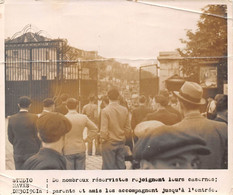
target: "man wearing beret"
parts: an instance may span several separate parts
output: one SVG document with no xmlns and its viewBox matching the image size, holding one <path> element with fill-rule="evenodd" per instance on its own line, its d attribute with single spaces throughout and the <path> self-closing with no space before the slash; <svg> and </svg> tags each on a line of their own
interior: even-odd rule
<svg viewBox="0 0 233 195">
<path fill-rule="evenodd" d="M 14 157 L 15 169 L 17 170 L 21 170 L 24 162 L 30 157 L 39 151 L 40 145 L 40 141 L 37 135 L 37 133 L 36 122 L 38 118 L 36 114 L 29 113 L 29 109 L 31 105 L 31 99 L 28 97 L 24 96 L 19 98 L 19 102 L 18 105 L 20 109 L 19 112 L 9 117 L 8 126 L 8 138 L 9 142 L 13 145 Z"/>
<path fill-rule="evenodd" d="M 147 132 L 145 136 L 139 139 L 135 146 L 134 150 L 133 155 L 135 159 L 140 160 L 140 168 L 143 169 L 196 169 L 200 167 L 199 155 L 208 155 L 210 152 L 206 145 L 205 141 L 201 137 L 180 131 L 176 128 L 171 126 L 161 125 L 163 126 L 156 127 Z"/>
<path fill-rule="evenodd" d="M 39 114 L 38 115 L 39 118 L 41 116 L 48 113 L 49 112 L 53 112 L 55 109 L 55 103 L 53 99 L 51 98 L 47 98 L 43 100 L 43 111 Z"/>
<path fill-rule="evenodd" d="M 63 115 L 59 113 L 51 112 L 41 116 L 38 120 L 37 124 L 39 135 L 42 141 L 42 147 L 37 154 L 34 155 L 27 160 L 24 164 L 24 169 L 27 170 L 65 170 L 66 168 L 66 161 L 62 154 L 62 152 L 64 145 L 64 135 L 70 131 L 72 126 L 71 125 L 70 121 Z"/>
<path fill-rule="evenodd" d="M 220 169 L 227 168 L 227 126 L 225 123 L 216 121 L 210 120 L 202 116 L 200 112 L 200 107 L 205 104 L 205 99 L 202 98 L 203 93 L 203 89 L 199 84 L 192 82 L 185 82 L 181 88 L 179 92 L 173 92 L 178 98 L 180 102 L 181 111 L 183 112 L 184 118 L 183 120 L 175 125 L 175 127 L 187 133 L 191 133 L 197 135 L 201 137 L 206 141 L 207 145 L 211 152 L 210 156 L 204 156 L 200 157 L 201 165 L 201 169 Z"/>
</svg>

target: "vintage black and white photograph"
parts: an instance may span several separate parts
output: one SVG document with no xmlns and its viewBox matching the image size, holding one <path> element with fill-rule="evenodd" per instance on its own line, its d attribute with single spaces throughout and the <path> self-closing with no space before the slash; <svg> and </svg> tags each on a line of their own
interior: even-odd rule
<svg viewBox="0 0 233 195">
<path fill-rule="evenodd" d="M 176 1 L 172 2 L 147 0 L 102 0 L 98 1 L 28 0 L 22 1 L 10 0 L 5 2 L 4 12 L 5 114 L 5 170 L 114 170 L 165 169 L 194 169 L 215 170 L 228 169 L 228 33 L 229 9 L 226 3 L 213 3 L 206 1 Z"/>
</svg>

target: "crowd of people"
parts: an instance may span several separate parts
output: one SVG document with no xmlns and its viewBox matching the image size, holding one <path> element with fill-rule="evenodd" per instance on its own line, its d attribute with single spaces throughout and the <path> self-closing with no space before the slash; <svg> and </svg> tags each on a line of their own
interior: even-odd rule
<svg viewBox="0 0 233 195">
<path fill-rule="evenodd" d="M 31 104 L 31 99 L 25 96 L 20 97 L 18 105 L 20 109 L 18 113 L 9 117 L 8 126 L 8 139 L 13 146 L 15 167 L 18 170 L 49 170 L 53 169 L 60 170 L 84 170 L 86 167 L 86 155 L 102 155 L 102 170 L 126 169 L 125 161 L 130 161 L 132 169 L 226 169 L 228 166 L 227 123 L 227 95 L 221 94 L 217 94 L 215 98 L 207 101 L 203 98 L 203 89 L 199 84 L 186 81 L 179 91 L 169 91 L 165 89 L 159 91 L 159 93 L 155 98 L 156 105 L 152 107 L 146 97 L 142 95 L 137 98 L 138 104 L 131 109 L 127 106 L 127 102 L 121 96 L 119 90 L 115 87 L 110 88 L 107 95 L 102 97 L 102 101 L 99 109 L 94 96 L 89 97 L 89 103 L 81 109 L 79 108 L 80 104 L 76 99 L 64 94 L 59 98 L 46 98 L 43 102 L 43 111 L 39 114 L 33 114 L 29 112 Z M 87 136 L 85 137 L 83 133 L 87 129 Z M 94 143 L 95 153 L 93 150 L 93 142 Z"/>
</svg>

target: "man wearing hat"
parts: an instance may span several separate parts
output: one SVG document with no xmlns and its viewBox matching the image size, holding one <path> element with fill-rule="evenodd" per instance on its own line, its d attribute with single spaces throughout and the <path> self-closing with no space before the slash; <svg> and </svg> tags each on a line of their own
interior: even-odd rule
<svg viewBox="0 0 233 195">
<path fill-rule="evenodd" d="M 166 125 L 172 125 L 178 122 L 179 122 L 179 118 L 178 118 L 177 114 L 171 112 L 167 109 L 166 108 L 168 105 L 169 99 L 169 95 L 168 91 L 164 90 L 161 90 L 157 96 L 155 97 L 158 108 L 155 112 L 147 114 L 145 118 L 144 117 L 144 121 L 155 120 L 159 121 L 165 124 Z"/>
<path fill-rule="evenodd" d="M 36 122 L 38 118 L 36 114 L 29 113 L 29 111 L 31 104 L 31 100 L 28 96 L 23 96 L 19 98 L 19 102 L 18 104 L 19 108 L 19 112 L 9 117 L 8 126 L 8 138 L 9 142 L 13 145 L 14 157 L 15 169 L 17 170 L 21 170 L 24 162 L 30 157 L 39 151 L 40 145 L 40 141 L 37 135 L 37 133 Z"/>
<path fill-rule="evenodd" d="M 55 109 L 55 103 L 53 99 L 51 98 L 47 98 L 43 100 L 43 110 L 39 115 L 38 113 L 38 117 L 39 117 L 49 112 L 53 112 Z"/>
<path fill-rule="evenodd" d="M 42 142 L 42 147 L 37 154 L 34 155 L 27 160 L 24 164 L 24 169 L 27 170 L 53 170 L 51 169 L 60 170 L 65 170 L 66 168 L 66 161 L 62 154 L 62 152 L 64 145 L 64 135 L 70 131 L 72 126 L 69 120 L 63 115 L 59 113 L 52 112 L 46 113 L 48 114 L 43 115 L 38 119 L 37 126 L 40 138 Z"/>
<path fill-rule="evenodd" d="M 203 89 L 199 84 L 192 82 L 185 82 L 181 88 L 179 92 L 173 92 L 178 98 L 180 102 L 181 111 L 182 111 L 185 119 L 173 126 L 188 133 L 193 133 L 202 137 L 206 142 L 208 147 L 211 151 L 211 153 L 208 157 L 204 156 L 200 157 L 201 163 L 201 169 L 216 169 L 227 168 L 227 125 L 221 122 L 210 120 L 202 116 L 200 112 L 200 107 L 205 104 L 205 99 L 202 98 L 203 93 Z"/>
<path fill-rule="evenodd" d="M 206 155 L 210 154 L 210 152 L 206 145 L 205 141 L 199 136 L 184 132 L 172 126 L 161 125 L 163 126 L 156 127 L 148 133 L 144 137 L 139 139 L 135 146 L 134 150 L 133 155 L 135 159 L 140 160 L 140 168 L 143 169 L 198 169 L 200 164 L 199 159 L 199 155 Z"/>
</svg>

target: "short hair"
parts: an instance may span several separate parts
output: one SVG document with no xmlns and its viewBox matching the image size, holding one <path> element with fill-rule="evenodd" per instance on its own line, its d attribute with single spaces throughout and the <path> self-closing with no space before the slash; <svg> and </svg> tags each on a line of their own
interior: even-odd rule
<svg viewBox="0 0 233 195">
<path fill-rule="evenodd" d="M 118 89 L 116 87 L 112 87 L 108 92 L 108 96 L 110 100 L 118 100 L 119 94 L 120 96 Z"/>
<path fill-rule="evenodd" d="M 69 98 L 68 94 L 62 94 L 61 96 L 61 100 L 64 101 L 65 101 Z"/>
<path fill-rule="evenodd" d="M 228 96 L 223 94 L 218 94 L 215 96 L 216 104 L 216 108 L 217 112 L 222 111 L 228 109 Z"/>
<path fill-rule="evenodd" d="M 139 103 L 140 103 L 144 104 L 146 101 L 146 97 L 143 95 L 142 94 L 139 98 Z"/>
<path fill-rule="evenodd" d="M 95 101 L 95 96 L 90 96 L 89 99 L 90 103 L 91 102 Z"/>
<path fill-rule="evenodd" d="M 106 102 L 104 103 L 109 104 L 109 100 L 108 96 L 103 96 L 102 98 L 102 102 Z"/>
<path fill-rule="evenodd" d="M 28 108 L 31 104 L 32 103 L 30 98 L 26 96 L 23 96 L 19 98 L 19 102 L 18 103 L 21 108 Z"/>
<path fill-rule="evenodd" d="M 43 100 L 43 106 L 45 107 L 49 107 L 55 104 L 54 100 L 51 98 L 47 98 Z"/>
<path fill-rule="evenodd" d="M 77 105 L 78 105 L 78 101 L 74 98 L 69 98 L 67 101 L 67 108 L 70 109 L 76 109 Z"/>
</svg>

